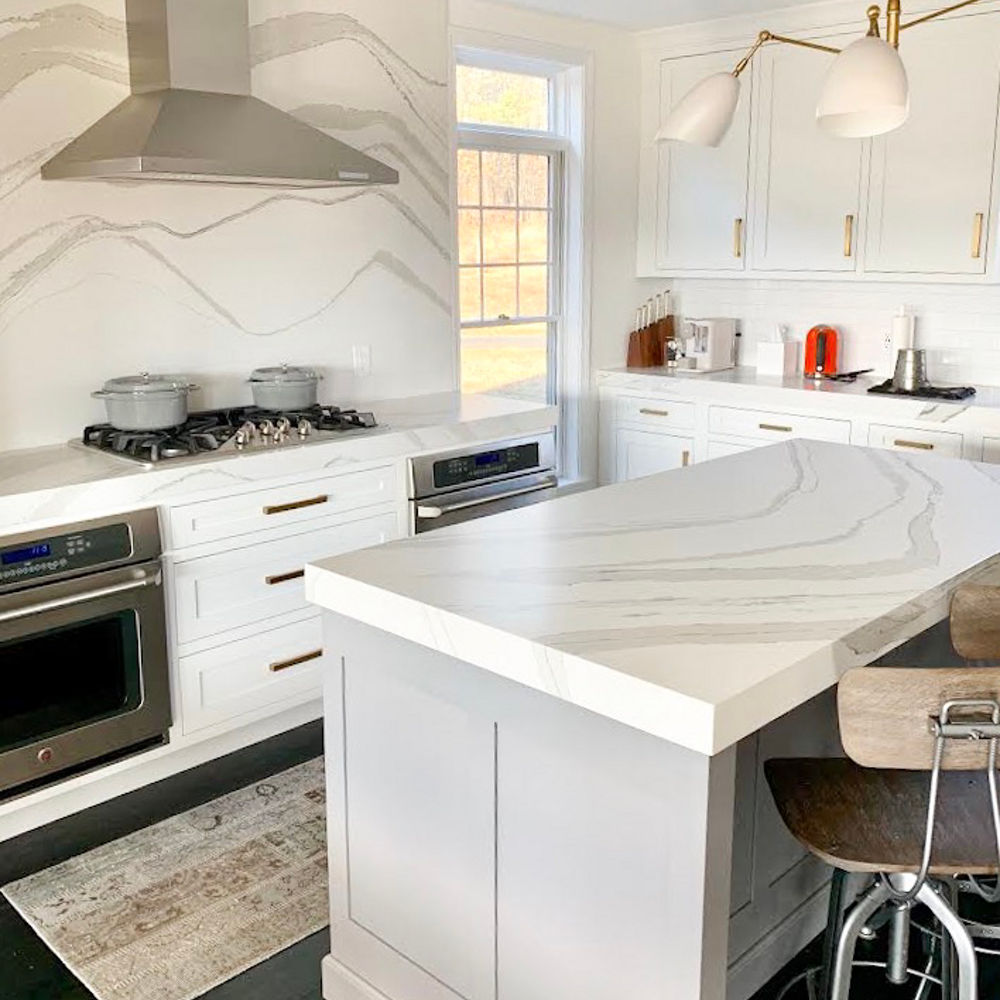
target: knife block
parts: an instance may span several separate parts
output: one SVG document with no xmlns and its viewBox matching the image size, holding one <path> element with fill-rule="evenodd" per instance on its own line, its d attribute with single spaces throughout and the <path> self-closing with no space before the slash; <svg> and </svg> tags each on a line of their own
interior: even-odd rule
<svg viewBox="0 0 1000 1000">
<path fill-rule="evenodd" d="M 662 366 L 664 362 L 664 342 L 661 338 L 660 329 L 661 323 L 658 322 L 639 330 L 634 331 L 630 334 L 628 346 L 626 365 L 631 368 L 645 368 Z"/>
</svg>

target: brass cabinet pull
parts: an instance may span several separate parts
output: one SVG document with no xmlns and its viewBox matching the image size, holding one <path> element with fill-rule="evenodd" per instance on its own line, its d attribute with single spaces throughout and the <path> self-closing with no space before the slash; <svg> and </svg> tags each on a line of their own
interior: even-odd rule
<svg viewBox="0 0 1000 1000">
<path fill-rule="evenodd" d="M 845 218 L 844 243 L 844 255 L 847 259 L 853 256 L 853 235 L 855 218 L 853 214 L 848 214 Z"/>
<path fill-rule="evenodd" d="M 265 583 L 270 586 L 278 585 L 295 580 L 304 578 L 305 572 L 304 568 L 299 570 L 265 577 Z"/>
<path fill-rule="evenodd" d="M 640 414 L 664 417 L 668 417 L 670 414 L 668 410 L 663 410 L 644 408 L 639 409 Z"/>
<path fill-rule="evenodd" d="M 686 468 L 690 465 L 690 461 L 691 455 L 690 451 L 684 450 L 682 453 L 682 467 Z"/>
<path fill-rule="evenodd" d="M 972 241 L 972 253 L 971 255 L 973 259 L 980 259 L 982 252 L 982 245 L 984 218 L 984 213 L 977 213 L 974 218 L 973 234 Z"/>
<path fill-rule="evenodd" d="M 733 241 L 734 239 L 733 251 L 734 257 L 741 258 L 743 254 L 743 224 L 744 220 L 741 218 L 736 218 L 734 222 Z"/>
<path fill-rule="evenodd" d="M 263 515 L 274 515 L 328 503 L 329 499 L 329 495 L 322 495 L 308 499 L 284 504 L 269 506 L 265 506 L 263 509 Z"/>
<path fill-rule="evenodd" d="M 778 425 L 775 424 L 761 423 L 758 425 L 760 430 L 784 433 L 792 433 L 794 429 L 790 426 Z"/>
<path fill-rule="evenodd" d="M 321 658 L 324 652 L 321 648 L 308 653 L 283 661 L 274 662 L 268 665 L 270 672 L 277 673 L 304 663 Z"/>
<path fill-rule="evenodd" d="M 934 450 L 935 445 L 931 443 L 901 439 L 896 439 L 893 444 L 898 447 L 930 451 Z"/>
</svg>

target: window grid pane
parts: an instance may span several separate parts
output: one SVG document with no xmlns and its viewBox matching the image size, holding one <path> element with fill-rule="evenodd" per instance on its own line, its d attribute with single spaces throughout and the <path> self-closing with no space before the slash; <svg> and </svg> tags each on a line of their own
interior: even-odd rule
<svg viewBox="0 0 1000 1000">
<path fill-rule="evenodd" d="M 460 64 L 456 71 L 456 88 L 457 120 L 463 123 L 540 131 L 547 131 L 550 126 L 550 108 L 551 82 L 548 77 L 486 69 Z"/>
</svg>

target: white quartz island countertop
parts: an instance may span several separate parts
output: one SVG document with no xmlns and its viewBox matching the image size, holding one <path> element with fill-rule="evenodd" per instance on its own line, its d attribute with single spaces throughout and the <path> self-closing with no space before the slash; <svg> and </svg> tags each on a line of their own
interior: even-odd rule
<svg viewBox="0 0 1000 1000">
<path fill-rule="evenodd" d="M 321 606 L 703 754 L 717 753 L 834 684 L 846 669 L 872 660 L 946 616 L 950 593 L 965 580 L 993 581 L 1000 545 L 1000 467 L 811 441 L 794 441 L 664 474 L 580 494 L 321 562 L 307 570 L 307 595 Z"/>
</svg>

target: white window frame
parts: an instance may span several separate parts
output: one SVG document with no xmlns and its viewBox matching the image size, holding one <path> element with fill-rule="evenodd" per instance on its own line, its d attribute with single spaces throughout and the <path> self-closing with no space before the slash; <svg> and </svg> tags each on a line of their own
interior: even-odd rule
<svg viewBox="0 0 1000 1000">
<path fill-rule="evenodd" d="M 455 125 L 451 162 L 455 164 L 459 148 L 496 149 L 530 153 L 546 152 L 560 157 L 560 189 L 554 192 L 553 207 L 558 226 L 552 254 L 558 287 L 550 289 L 550 313 L 557 314 L 555 335 L 550 337 L 549 377 L 554 379 L 554 396 L 559 409 L 560 475 L 567 482 L 579 481 L 583 475 L 581 443 L 590 383 L 590 286 L 591 260 L 589 234 L 589 183 L 587 127 L 591 100 L 592 58 L 588 53 L 472 30 L 452 29 L 453 85 L 458 64 L 550 78 L 550 132 L 538 132 L 484 125 Z M 458 374 L 461 329 L 474 327 L 461 322 L 460 310 L 456 309 L 456 378 Z M 452 205 L 457 205 L 457 171 L 453 171 Z M 454 282 L 458 303 L 457 225 Z M 482 326 L 502 325 L 491 321 Z"/>
</svg>

